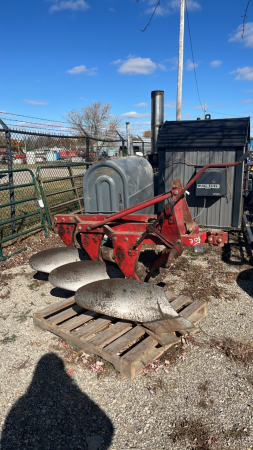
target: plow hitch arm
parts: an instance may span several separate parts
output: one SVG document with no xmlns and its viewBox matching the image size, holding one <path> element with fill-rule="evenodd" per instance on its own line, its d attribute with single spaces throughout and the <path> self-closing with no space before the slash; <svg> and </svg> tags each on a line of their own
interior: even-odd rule
<svg viewBox="0 0 253 450">
<path fill-rule="evenodd" d="M 110 215 L 105 219 L 99 222 L 92 224 L 87 227 L 87 231 L 91 231 L 104 225 L 115 220 L 125 217 L 127 215 L 132 214 L 140 210 L 163 201 L 167 199 L 172 197 L 172 192 L 171 191 L 161 194 L 150 199 L 124 209 L 121 211 Z M 181 191 L 170 203 L 171 209 L 183 198 L 185 193 L 199 177 L 201 174 L 209 168 L 233 167 L 242 163 L 248 156 L 249 152 L 246 152 L 239 160 L 233 163 L 218 163 L 208 164 L 203 167 L 186 185 Z"/>
</svg>

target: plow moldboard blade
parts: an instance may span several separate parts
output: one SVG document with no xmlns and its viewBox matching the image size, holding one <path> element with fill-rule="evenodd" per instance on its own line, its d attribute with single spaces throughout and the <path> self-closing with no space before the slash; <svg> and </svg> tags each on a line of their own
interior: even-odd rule
<svg viewBox="0 0 253 450">
<path fill-rule="evenodd" d="M 80 288 L 75 295 L 75 299 L 77 304 L 85 308 L 110 316 L 142 323 L 145 322 L 148 326 L 148 322 L 161 321 L 171 323 L 173 331 L 191 328 L 193 327 L 191 322 L 179 316 L 170 303 L 164 291 L 161 287 L 155 285 L 151 285 L 140 281 L 128 279 L 111 279 L 109 280 L 103 280 L 94 282 Z"/>
<path fill-rule="evenodd" d="M 90 259 L 88 255 L 84 249 L 79 249 L 75 247 L 56 247 L 58 248 L 53 248 L 42 251 L 34 255 L 30 258 L 29 263 L 32 269 L 43 272 L 48 273 L 60 266 L 69 263 L 82 260 L 86 260 Z"/>
<path fill-rule="evenodd" d="M 103 280 L 113 278 L 125 278 L 123 274 L 116 264 L 108 262 L 95 261 L 89 260 L 91 261 L 80 261 L 63 265 L 55 269 L 50 273 L 49 278 L 49 282 L 53 285 L 57 287 L 73 291 L 77 291 L 81 287 L 89 283 L 94 282 L 99 280 Z"/>
</svg>

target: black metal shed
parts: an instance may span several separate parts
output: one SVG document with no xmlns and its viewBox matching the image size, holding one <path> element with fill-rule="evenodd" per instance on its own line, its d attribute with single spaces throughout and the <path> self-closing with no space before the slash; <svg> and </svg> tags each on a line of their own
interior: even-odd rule
<svg viewBox="0 0 253 450">
<path fill-rule="evenodd" d="M 250 117 L 241 118 L 185 121 L 166 121 L 159 132 L 157 143 L 159 178 L 159 193 L 170 190 L 170 183 L 173 179 L 180 178 L 185 186 L 201 167 L 210 163 L 235 162 L 244 154 L 250 141 Z M 243 201 L 242 197 L 244 164 L 242 163 L 234 168 L 209 170 L 202 179 L 202 184 L 197 181 L 190 189 L 187 198 L 193 217 L 197 217 L 197 222 L 201 225 L 218 228 L 241 228 Z M 223 189 L 220 193 L 211 188 L 223 185 Z M 201 191 L 198 187 L 208 187 Z M 219 185 L 216 180 L 219 180 Z"/>
</svg>

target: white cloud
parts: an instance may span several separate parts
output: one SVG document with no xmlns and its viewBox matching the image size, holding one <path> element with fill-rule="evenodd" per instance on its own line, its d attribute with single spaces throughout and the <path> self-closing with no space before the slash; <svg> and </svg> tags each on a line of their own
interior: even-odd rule
<svg viewBox="0 0 253 450">
<path fill-rule="evenodd" d="M 116 60 L 110 63 L 116 65 L 118 64 L 121 64 L 123 61 L 121 59 L 117 59 L 119 60 Z"/>
<path fill-rule="evenodd" d="M 187 118 L 191 117 L 191 114 L 189 113 L 185 113 L 187 114 L 182 114 L 182 118 L 188 119 Z"/>
<path fill-rule="evenodd" d="M 239 25 L 234 33 L 229 36 L 231 37 L 227 40 L 230 42 L 237 42 L 242 43 L 244 47 L 248 47 L 253 48 L 253 22 L 247 22 L 244 29 L 244 34 L 242 39 L 242 29 L 241 25 Z"/>
<path fill-rule="evenodd" d="M 243 68 L 238 68 L 234 71 L 230 72 L 232 74 L 237 74 L 235 80 L 245 80 L 252 81 L 253 79 L 253 67 L 247 66 Z"/>
<path fill-rule="evenodd" d="M 89 5 L 83 0 L 53 0 L 54 2 L 55 3 L 51 6 L 50 11 L 51 12 L 66 10 L 70 9 L 71 10 L 76 11 L 80 10 L 84 11 L 88 9 L 89 9 Z"/>
<path fill-rule="evenodd" d="M 134 111 L 132 111 L 125 113 L 121 114 L 121 117 L 128 118 L 141 118 L 150 117 L 150 113 L 138 113 Z"/>
<path fill-rule="evenodd" d="M 198 65 L 197 63 L 193 63 L 190 59 L 188 59 L 185 64 L 186 64 L 186 70 L 190 71 L 194 69 L 194 66 L 196 69 Z"/>
<path fill-rule="evenodd" d="M 176 102 L 174 101 L 168 101 L 170 102 L 166 102 L 164 105 L 165 108 L 171 108 L 171 109 L 176 107 Z"/>
<path fill-rule="evenodd" d="M 111 12 L 115 12 L 117 11 L 113 8 L 109 8 L 109 11 Z"/>
<path fill-rule="evenodd" d="M 245 103 L 243 104 L 248 103 L 249 103 L 253 102 L 253 99 L 244 99 L 246 100 L 238 101 L 236 102 L 239 103 Z"/>
<path fill-rule="evenodd" d="M 246 92 L 253 92 L 253 89 L 249 90 L 244 91 Z"/>
<path fill-rule="evenodd" d="M 118 72 L 122 74 L 131 75 L 148 75 L 153 73 L 157 68 L 161 68 L 158 64 L 154 63 L 150 58 L 134 57 L 130 56 L 127 60 L 122 60 L 120 59 L 112 62 L 112 64 L 114 64 L 119 65 Z"/>
<path fill-rule="evenodd" d="M 157 67 L 164 71 L 167 71 L 166 67 L 162 64 L 157 64 Z"/>
<path fill-rule="evenodd" d="M 223 103 L 215 103 L 213 104 L 217 107 L 227 107 L 227 104 Z"/>
<path fill-rule="evenodd" d="M 71 69 L 67 70 L 67 74 L 68 73 L 72 75 L 77 75 L 83 73 L 85 73 L 87 75 L 94 75 L 98 74 L 96 72 L 97 68 L 96 67 L 89 69 L 84 65 L 79 65 L 81 66 L 76 66 Z"/>
<path fill-rule="evenodd" d="M 34 105 L 47 105 L 48 103 L 44 101 L 38 101 L 26 99 L 22 100 L 26 103 Z"/>
<path fill-rule="evenodd" d="M 200 4 L 197 1 L 193 0 L 187 0 L 187 5 L 188 11 L 192 11 L 201 10 L 202 8 Z M 176 8 L 180 9 L 180 0 L 172 0 L 170 3 L 172 7 L 176 9 Z"/>
<path fill-rule="evenodd" d="M 215 60 L 211 62 L 210 65 L 210 66 L 215 68 L 219 67 L 222 63 L 223 62 L 219 60 Z"/>
<path fill-rule="evenodd" d="M 171 0 L 161 6 L 160 4 L 156 9 L 156 16 L 165 16 L 169 14 L 172 14 L 176 12 L 180 9 L 180 0 Z M 201 6 L 197 1 L 193 0 L 188 0 L 187 3 L 187 7 L 189 11 L 193 11 L 202 10 Z M 157 2 L 156 0 L 150 0 L 149 3 L 150 7 L 145 11 L 145 13 L 150 14 L 152 14 L 154 10 L 155 6 Z"/>
<path fill-rule="evenodd" d="M 148 107 L 148 103 L 143 102 L 141 103 L 136 104 L 133 106 L 142 107 Z"/>
<path fill-rule="evenodd" d="M 164 61 L 167 62 L 167 61 L 170 62 L 172 65 L 171 70 L 176 70 L 178 67 L 178 57 L 174 57 L 170 58 Z"/>
</svg>

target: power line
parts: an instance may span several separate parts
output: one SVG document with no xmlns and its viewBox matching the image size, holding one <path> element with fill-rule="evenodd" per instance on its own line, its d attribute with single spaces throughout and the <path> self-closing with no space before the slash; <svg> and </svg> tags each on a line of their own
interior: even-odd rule
<svg viewBox="0 0 253 450">
<path fill-rule="evenodd" d="M 64 135 L 59 135 L 60 131 L 62 133 L 67 133 L 67 130 L 61 129 L 61 130 L 53 128 L 40 128 L 37 126 L 27 125 L 20 125 L 19 123 L 19 127 L 26 129 L 34 129 L 38 130 L 35 134 L 39 135 L 43 135 L 46 136 L 46 134 L 42 131 L 54 131 L 59 133 L 53 136 L 56 137 L 74 138 L 79 139 L 86 139 L 86 137 L 84 136 L 78 136 L 72 135 L 74 136 Z M 94 141 L 101 142 L 113 143 L 114 142 L 120 142 L 122 141 L 118 139 L 116 140 L 110 139 L 106 139 L 102 137 L 94 138 L 96 137 L 88 136 L 89 139 Z M 29 134 L 29 132 L 21 130 L 16 129 L 12 129 L 12 124 L 7 123 L 6 126 L 10 127 L 10 131 L 14 133 L 21 133 Z M 36 125 L 36 123 L 33 123 L 33 125 Z M 3 131 L 0 128 L 0 132 Z M 76 128 L 72 130 L 76 131 Z M 71 128 L 68 129 L 71 130 Z"/>
<path fill-rule="evenodd" d="M 248 1 L 245 11 L 244 15 L 240 17 L 243 17 L 243 23 L 241 27 L 242 27 L 242 33 L 241 37 L 243 38 L 245 29 L 245 24 L 247 17 L 247 12 L 249 7 L 250 1 L 251 1 L 253 0 L 248 0 Z"/>
<path fill-rule="evenodd" d="M 239 116 L 234 114 L 226 113 L 217 112 L 213 111 L 208 108 L 207 109 L 208 111 L 213 113 L 216 114 L 227 116 L 231 116 L 239 118 L 237 117 L 246 117 L 244 116 Z"/>
<path fill-rule="evenodd" d="M 189 19 L 188 12 L 187 4 L 187 0 L 185 0 L 186 10 L 187 19 L 188 27 L 190 42 L 192 57 L 194 71 L 195 77 L 196 86 L 199 100 L 202 110 L 204 110 L 202 104 L 200 97 L 198 84 L 197 79 L 196 71 L 195 66 L 193 50 L 192 40 L 191 35 Z"/>
<path fill-rule="evenodd" d="M 149 21 L 143 30 L 141 28 L 140 31 L 145 32 L 147 28 L 150 24 L 155 14 L 157 9 L 160 4 L 160 0 L 158 0 L 157 4 L 156 5 Z M 137 0 L 138 3 L 139 0 Z"/>
<path fill-rule="evenodd" d="M 30 129 L 45 130 L 55 131 L 55 132 L 59 133 L 60 131 L 64 133 L 64 132 L 68 132 L 61 129 L 61 130 L 53 128 L 41 128 L 37 126 L 27 125 L 23 125 L 19 124 L 18 127 L 26 129 Z M 7 123 L 6 125 L 11 128 L 14 125 Z M 18 133 L 19 131 L 18 129 L 14 130 L 12 128 L 12 131 L 14 131 Z M 34 125 L 36 125 L 35 123 Z"/>
<path fill-rule="evenodd" d="M 18 126 L 24 127 L 23 126 L 25 125 L 22 125 L 23 123 L 35 125 L 40 125 L 44 127 L 49 127 L 53 126 L 49 124 L 36 123 L 28 121 L 22 120 L 21 124 L 19 119 L 13 119 L 5 117 L 3 117 L 1 118 L 7 121 L 10 121 L 19 122 Z M 57 127 L 63 129 L 75 130 L 75 128 L 63 126 L 64 125 L 56 125 L 55 123 L 54 127 Z M 28 127 L 31 125 L 27 125 Z"/>
<path fill-rule="evenodd" d="M 49 119 L 35 117 L 31 116 L 23 115 L 11 112 L 4 111 L 0 111 L 0 114 L 5 114 L 19 117 L 23 117 L 38 120 L 42 120 L 50 122 L 54 122 L 54 127 L 59 127 L 59 128 L 63 127 L 60 125 L 56 125 L 56 123 L 68 124 L 69 126 L 70 122 L 66 121 L 62 121 Z M 74 123 L 74 127 L 64 127 L 75 131 L 76 131 L 78 127 L 78 123 L 76 126 Z M 15 121 L 19 122 L 20 121 L 16 119 L 6 118 L 7 117 L 3 118 L 6 120 Z M 108 131 L 109 130 L 105 127 L 101 126 L 100 129 Z M 23 120 L 22 122 L 29 123 L 31 123 Z M 46 125 L 45 123 L 45 126 L 49 126 L 51 125 Z"/>
<path fill-rule="evenodd" d="M 61 121 L 49 119 L 39 118 L 31 116 L 23 115 L 15 113 L 4 111 L 0 111 L 0 114 L 6 114 L 15 116 L 20 117 L 30 118 L 32 119 L 48 121 L 52 122 L 65 123 L 70 123 L 66 121 Z"/>
</svg>

